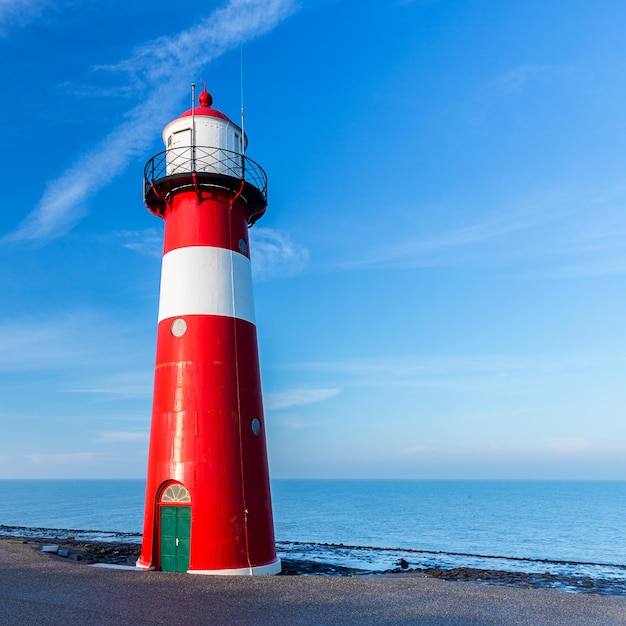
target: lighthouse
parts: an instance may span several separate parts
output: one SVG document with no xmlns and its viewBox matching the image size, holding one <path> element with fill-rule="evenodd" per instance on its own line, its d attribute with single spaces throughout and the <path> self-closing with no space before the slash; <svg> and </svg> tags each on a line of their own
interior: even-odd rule
<svg viewBox="0 0 626 626">
<path fill-rule="evenodd" d="M 162 260 L 152 418 L 150 435 L 142 551 L 136 566 L 141 568 L 202 574 L 265 575 L 280 573 L 280 560 L 276 558 L 252 287 L 248 230 L 264 213 L 267 205 L 267 178 L 262 168 L 244 154 L 247 140 L 242 128 L 212 106 L 212 96 L 204 89 L 193 107 L 166 125 L 162 133 L 166 150 L 151 158 L 145 167 L 144 196 L 147 209 L 164 220 L 164 252 Z"/>
</svg>

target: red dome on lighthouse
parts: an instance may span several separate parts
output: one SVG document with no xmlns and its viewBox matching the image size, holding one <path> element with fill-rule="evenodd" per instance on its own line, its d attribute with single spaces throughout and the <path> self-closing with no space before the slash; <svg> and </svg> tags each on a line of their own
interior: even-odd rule
<svg viewBox="0 0 626 626">
<path fill-rule="evenodd" d="M 231 121 L 224 113 L 211 107 L 213 100 L 211 94 L 207 91 L 205 86 L 204 90 L 199 94 L 198 98 L 199 106 L 194 109 L 193 112 L 196 116 L 206 116 L 219 118 L 230 122 Z M 192 114 L 192 109 L 189 110 L 181 114 L 178 119 L 193 115 Z"/>
<path fill-rule="evenodd" d="M 199 103 L 201 107 L 209 107 L 213 104 L 212 103 L 213 100 L 211 95 L 208 91 L 207 93 L 206 87 L 205 87 L 202 93 L 198 96 Z"/>
</svg>

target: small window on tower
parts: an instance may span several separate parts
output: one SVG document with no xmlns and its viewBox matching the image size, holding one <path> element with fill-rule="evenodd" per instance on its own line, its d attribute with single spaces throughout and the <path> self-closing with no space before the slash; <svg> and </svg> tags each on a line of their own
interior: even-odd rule
<svg viewBox="0 0 626 626">
<path fill-rule="evenodd" d="M 171 134 L 168 138 L 168 147 L 170 147 L 172 142 L 172 138 Z"/>
</svg>

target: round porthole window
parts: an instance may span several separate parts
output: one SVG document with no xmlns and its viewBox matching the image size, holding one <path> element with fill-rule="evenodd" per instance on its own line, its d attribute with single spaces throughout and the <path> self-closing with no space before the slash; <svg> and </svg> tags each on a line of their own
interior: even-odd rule
<svg viewBox="0 0 626 626">
<path fill-rule="evenodd" d="M 243 238 L 239 240 L 238 245 L 240 250 L 242 254 L 246 255 L 248 250 L 248 246 L 245 240 Z"/>
<path fill-rule="evenodd" d="M 254 418 L 251 423 L 253 434 L 256 436 L 258 436 L 261 430 L 261 424 L 259 419 L 258 418 Z"/>
<path fill-rule="evenodd" d="M 173 321 L 171 325 L 171 331 L 172 335 L 176 337 L 180 337 L 185 334 L 187 329 L 187 325 L 184 319 L 178 318 Z"/>
</svg>

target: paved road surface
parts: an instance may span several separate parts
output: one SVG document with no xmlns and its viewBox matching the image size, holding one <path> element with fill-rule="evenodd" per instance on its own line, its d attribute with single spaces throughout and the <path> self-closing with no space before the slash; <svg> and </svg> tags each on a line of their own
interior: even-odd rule
<svg viewBox="0 0 626 626">
<path fill-rule="evenodd" d="M 401 574 L 364 577 L 287 576 L 271 577 L 220 577 L 99 569 L 35 551 L 31 546 L 0 541 L 0 623 L 4 626 L 62 624 L 66 626 L 111 624 L 252 625 L 408 625 L 505 626 L 509 625 L 564 626 L 626 625 L 626 598 L 483 585 L 476 583 L 450 582 Z"/>
</svg>

